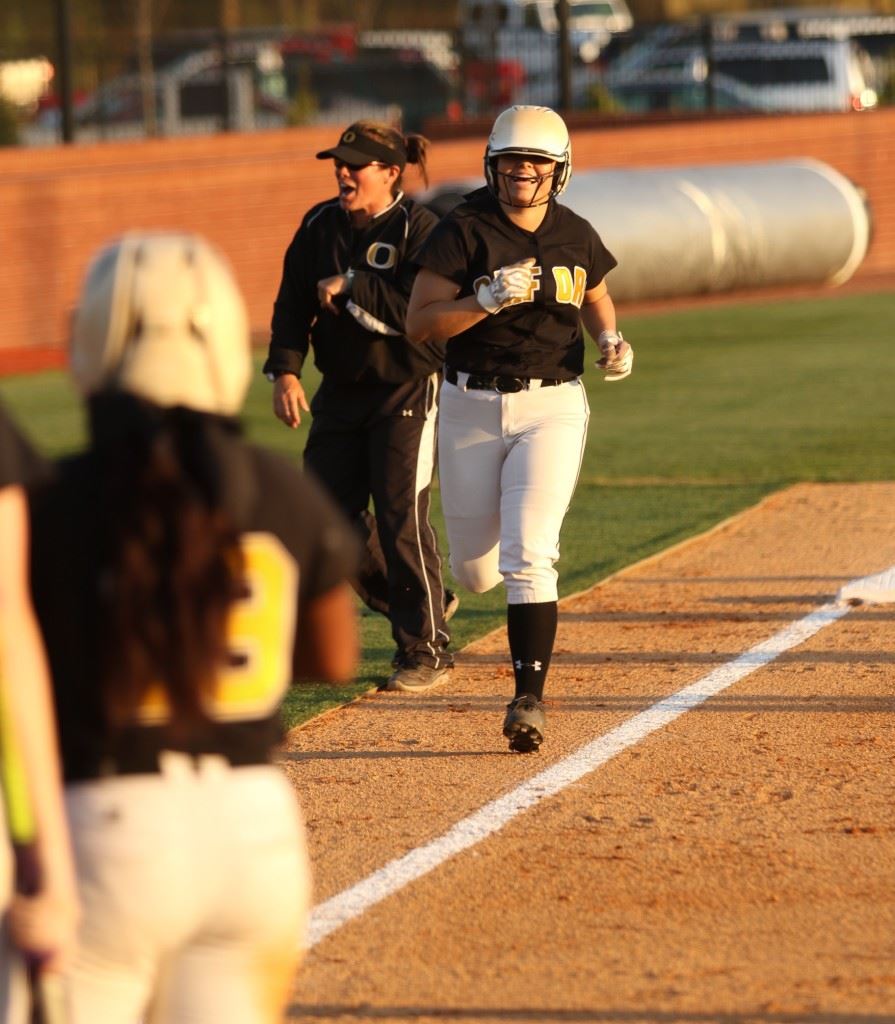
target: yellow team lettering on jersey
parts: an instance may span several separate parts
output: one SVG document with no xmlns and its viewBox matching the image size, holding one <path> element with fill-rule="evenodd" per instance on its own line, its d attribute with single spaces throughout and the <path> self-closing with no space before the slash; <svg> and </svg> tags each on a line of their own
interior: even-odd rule
<svg viewBox="0 0 895 1024">
<path fill-rule="evenodd" d="M 571 304 L 580 309 L 586 289 L 586 269 L 576 264 L 571 272 L 567 266 L 556 266 L 552 267 L 556 290 L 556 299 L 558 303 Z"/>
<path fill-rule="evenodd" d="M 264 718 L 272 713 L 281 701 L 292 679 L 292 654 L 295 638 L 299 569 L 295 560 L 277 537 L 268 533 L 257 532 L 244 534 L 241 541 L 245 562 L 246 594 L 231 607 L 228 628 L 229 647 L 235 664 L 224 667 L 218 679 L 216 690 L 207 707 L 209 717 L 216 721 L 234 721 Z M 161 724 L 167 720 L 169 709 L 166 696 L 161 686 L 153 686 L 146 694 L 138 712 L 138 719 L 143 724 Z"/>
</svg>

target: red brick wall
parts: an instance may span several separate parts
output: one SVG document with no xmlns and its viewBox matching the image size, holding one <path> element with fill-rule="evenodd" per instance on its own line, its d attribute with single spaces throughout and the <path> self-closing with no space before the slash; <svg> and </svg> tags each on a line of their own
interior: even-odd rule
<svg viewBox="0 0 895 1024">
<path fill-rule="evenodd" d="M 184 228 L 202 233 L 229 255 L 247 299 L 254 331 L 264 335 L 279 275 L 282 254 L 303 212 L 313 203 L 333 193 L 331 163 L 315 160 L 313 153 L 335 142 L 335 130 L 315 128 L 256 134 L 92 145 L 41 150 L 0 150 L 0 214 L 4 258 L 0 274 L 0 350 L 27 349 L 37 359 L 42 347 L 63 347 L 68 317 L 88 258 L 100 243 L 129 228 Z M 685 165 L 811 156 L 829 163 L 865 189 L 873 207 L 874 229 L 872 245 L 860 275 L 895 274 L 895 109 L 868 113 L 757 118 L 573 130 L 573 144 L 576 168 Z M 434 142 L 429 159 L 432 183 L 480 173 L 483 139 Z M 407 183 L 412 191 L 416 179 L 411 171 Z"/>
</svg>

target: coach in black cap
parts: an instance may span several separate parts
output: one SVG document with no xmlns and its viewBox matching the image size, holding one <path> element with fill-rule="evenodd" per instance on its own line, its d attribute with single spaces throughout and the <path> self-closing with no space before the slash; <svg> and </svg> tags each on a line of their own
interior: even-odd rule
<svg viewBox="0 0 895 1024">
<path fill-rule="evenodd" d="M 365 542 L 365 557 L 355 587 L 367 606 L 389 617 L 396 649 L 389 690 L 421 691 L 438 682 L 452 665 L 446 623 L 456 606 L 456 597 L 444 591 L 435 533 L 429 522 L 430 486 L 435 459 L 435 427 L 444 344 L 412 345 L 403 334 L 406 309 L 416 270 L 413 260 L 436 221 L 432 213 L 403 195 L 402 174 L 408 163 L 418 165 L 425 182 L 426 140 L 375 122 L 359 121 L 345 129 L 334 147 L 317 153 L 317 159 L 332 159 L 339 193 L 308 211 L 285 254 L 282 278 L 274 307 L 269 355 L 263 370 L 273 382 L 273 411 L 289 428 L 298 426 L 302 411 L 314 412 L 304 458 L 359 528 Z M 309 408 L 301 378 L 310 344 L 323 379 Z"/>
<path fill-rule="evenodd" d="M 408 160 L 404 139 L 397 131 L 388 142 L 378 140 L 374 135 L 368 134 L 370 127 L 366 125 L 366 133 L 362 122 L 345 129 L 336 147 L 316 153 L 316 159 L 334 159 L 349 165 L 359 167 L 374 164 L 380 164 L 386 166 L 397 166 L 402 173 L 405 168 Z M 420 139 L 419 135 L 410 138 Z"/>
</svg>

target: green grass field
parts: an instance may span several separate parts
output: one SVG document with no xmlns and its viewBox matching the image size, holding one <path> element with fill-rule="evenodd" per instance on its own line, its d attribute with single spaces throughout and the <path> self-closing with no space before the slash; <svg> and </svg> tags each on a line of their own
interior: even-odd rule
<svg viewBox="0 0 895 1024">
<path fill-rule="evenodd" d="M 850 481 L 895 479 L 895 342 L 895 292 L 692 309 L 659 315 L 621 316 L 621 326 L 636 350 L 635 373 L 626 381 L 607 385 L 592 367 L 593 348 L 585 377 L 591 406 L 589 441 L 579 487 L 564 526 L 559 566 L 561 595 L 577 592 L 618 569 L 706 529 L 782 486 L 798 481 Z M 63 373 L 0 378 L 0 397 L 48 455 L 74 450 L 84 442 L 83 422 L 78 404 Z M 321 685 L 294 687 L 285 708 L 290 726 L 378 684 L 386 675 L 393 648 L 386 621 L 373 615 L 362 619 L 363 660 L 356 683 L 337 689 Z M 308 424 L 292 433 L 272 418 L 269 406 L 270 386 L 257 373 L 244 416 L 247 433 L 256 441 L 299 457 Z M 456 649 L 503 623 L 504 594 L 499 588 L 486 595 L 463 594 L 461 608 L 453 623 Z M 436 495 L 435 525 L 442 528 Z"/>
</svg>

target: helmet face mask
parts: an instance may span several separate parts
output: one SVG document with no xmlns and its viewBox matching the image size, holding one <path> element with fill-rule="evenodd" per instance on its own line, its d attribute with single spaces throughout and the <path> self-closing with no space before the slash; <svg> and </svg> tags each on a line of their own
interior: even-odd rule
<svg viewBox="0 0 895 1024">
<path fill-rule="evenodd" d="M 101 249 L 88 270 L 72 325 L 70 368 L 76 384 L 86 397 L 108 390 L 128 392 L 161 406 L 182 406 L 202 412 L 228 416 L 236 414 L 242 406 L 251 373 L 248 320 L 244 301 L 230 269 L 218 252 L 199 236 L 183 233 L 133 232 Z"/>
<path fill-rule="evenodd" d="M 516 153 L 503 153 L 491 159 L 491 173 L 497 198 L 505 205 L 520 208 L 544 206 L 556 194 L 557 177 L 561 172 L 561 165 L 542 154 Z M 522 200 L 513 196 L 513 185 L 526 184 L 533 186 L 529 200 Z M 526 164 L 531 169 L 519 170 L 521 164 Z M 543 188 L 548 181 L 549 187 Z M 502 162 L 505 169 L 501 170 Z"/>
<path fill-rule="evenodd" d="M 485 151 L 484 160 L 484 172 L 488 188 L 495 197 L 506 205 L 537 206 L 545 204 L 565 190 L 571 175 L 571 145 L 567 128 L 560 115 L 548 107 L 530 106 L 514 106 L 500 114 L 494 123 Z M 529 203 L 518 204 L 511 201 L 507 184 L 501 189 L 501 174 L 498 170 L 499 156 L 513 156 L 528 157 L 537 162 L 549 160 L 555 163 L 550 191 L 540 198 L 540 183 Z"/>
</svg>

